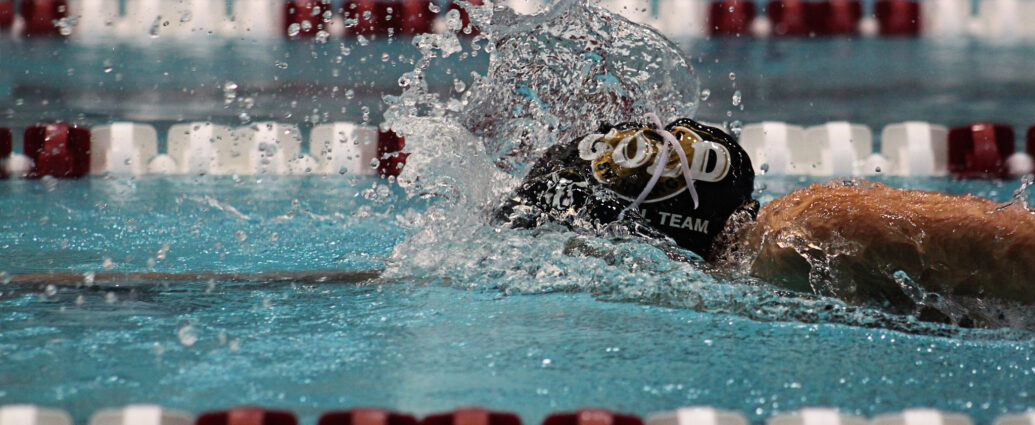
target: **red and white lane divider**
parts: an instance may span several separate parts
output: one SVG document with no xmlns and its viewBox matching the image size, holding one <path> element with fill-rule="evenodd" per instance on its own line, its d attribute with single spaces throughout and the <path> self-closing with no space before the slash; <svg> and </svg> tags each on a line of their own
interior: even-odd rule
<svg viewBox="0 0 1035 425">
<path fill-rule="evenodd" d="M 58 409 L 45 408 L 33 405 L 8 405 L 6 406 L 0 406 L 0 425 L 73 425 L 71 416 L 65 411 Z"/>
<path fill-rule="evenodd" d="M 120 0 L 22 0 L 17 11 L 13 0 L 0 0 L 0 34 L 11 32 L 23 38 L 72 37 L 77 40 L 100 41 L 114 38 L 134 42 L 171 38 L 195 40 L 230 38 L 262 39 L 281 38 L 324 38 L 347 36 L 409 36 L 433 31 L 435 20 L 443 20 L 446 12 L 439 9 L 457 8 L 454 4 L 440 8 L 435 0 L 350 0 L 335 8 L 331 0 L 235 0 L 229 8 L 225 0 L 135 0 L 127 2 L 123 11 Z"/>
<path fill-rule="evenodd" d="M 195 417 L 189 413 L 177 410 L 167 409 L 157 405 L 149 405 L 139 404 L 118 408 L 104 409 L 92 415 L 88 425 L 194 425 Z"/>
<path fill-rule="evenodd" d="M 902 412 L 880 415 L 872 419 L 870 423 L 873 425 L 973 425 L 973 421 L 968 416 L 961 414 L 945 412 L 933 409 L 907 409 Z"/>
<path fill-rule="evenodd" d="M 869 8 L 858 0 L 772 0 L 765 2 L 750 0 L 658 0 L 656 8 L 628 7 L 637 0 L 614 0 L 607 4 L 611 11 L 625 16 L 633 21 L 652 25 L 667 35 L 677 37 L 728 36 L 741 37 L 809 37 L 862 35 L 875 36 L 971 36 L 1004 41 L 1035 38 L 1035 26 L 1027 24 L 1035 20 L 1035 3 L 1028 0 L 982 0 L 977 13 L 972 13 L 970 0 L 878 0 Z"/>
<path fill-rule="evenodd" d="M 236 38 L 279 38 L 407 36 L 445 28 L 448 11 L 460 9 L 454 1 L 439 5 L 437 0 L 346 0 L 343 6 L 332 7 L 332 0 L 235 0 L 229 8 L 224 0 L 133 0 L 121 11 L 119 0 L 22 0 L 17 11 L 13 0 L 0 0 L 0 33 L 13 32 L 25 38 L 73 36 L 85 40 L 104 40 L 110 38 L 138 41 L 165 37 L 203 39 L 213 36 Z M 971 12 L 971 0 L 878 0 L 869 8 L 860 0 L 609 0 L 602 5 L 633 21 L 653 26 L 667 35 L 677 37 L 735 36 L 811 37 L 865 35 L 896 36 L 972 36 L 1004 41 L 1035 38 L 1035 2 L 1028 0 L 982 0 L 976 12 Z M 539 12 L 548 3 L 541 0 L 504 0 L 505 4 L 524 14 Z M 460 32 L 466 34 L 469 22 L 466 12 L 460 10 Z"/>
<path fill-rule="evenodd" d="M 269 410 L 257 407 L 241 407 L 223 411 L 206 413 L 198 417 L 194 425 L 297 425 L 297 419 L 294 414 L 288 411 L 274 410 Z"/>
<path fill-rule="evenodd" d="M 891 175 L 910 176 L 949 176 L 948 163 L 948 129 L 943 126 L 936 125 L 924 122 L 905 122 L 886 126 L 882 131 L 882 153 L 887 161 L 886 171 Z"/>
<path fill-rule="evenodd" d="M 774 415 L 766 420 L 766 425 L 867 425 L 867 420 L 861 417 L 842 413 L 835 409 L 823 408 L 806 408 L 793 412 Z"/>
<path fill-rule="evenodd" d="M 322 414 L 318 420 L 317 425 L 418 425 L 417 419 L 413 416 L 406 414 L 402 414 L 381 409 L 360 408 L 346 411 L 333 411 Z"/>
<path fill-rule="evenodd" d="M 757 174 L 831 176 L 870 176 L 879 174 L 901 176 L 953 176 L 961 178 L 1003 178 L 1028 174 L 1034 171 L 1032 159 L 1035 154 L 1035 126 L 1029 129 L 1024 152 L 1015 152 L 1015 138 L 1013 129 L 1009 125 L 990 123 L 975 123 L 950 129 L 926 122 L 910 122 L 890 124 L 881 131 L 881 152 L 873 152 L 874 139 L 871 130 L 866 126 L 844 122 L 833 122 L 806 128 L 781 122 L 765 122 L 743 126 L 739 143 L 749 154 Z"/>
<path fill-rule="evenodd" d="M 420 425 L 521 425 L 522 421 L 518 416 L 511 413 L 490 411 L 490 410 L 475 408 L 463 408 L 451 412 L 434 414 L 425 417 L 420 421 Z"/>
<path fill-rule="evenodd" d="M 306 153 L 303 134 L 296 125 L 267 122 L 238 127 L 199 122 L 174 125 L 169 129 L 165 152 L 159 152 L 158 133 L 148 124 L 120 122 L 88 128 L 63 123 L 43 124 L 25 129 L 20 153 L 16 153 L 14 135 L 9 129 L 0 128 L 0 176 L 77 178 L 89 175 L 317 175 L 400 176 L 407 159 L 404 139 L 390 131 L 344 122 L 319 125 L 310 131 Z M 880 133 L 880 152 L 875 151 L 874 134 L 868 126 L 846 122 L 833 122 L 807 127 L 780 122 L 766 122 L 744 125 L 738 140 L 750 157 L 757 174 L 825 176 L 868 176 L 879 175 L 1006 179 L 1035 172 L 1035 125 L 1026 130 L 1024 148 L 1016 149 L 1015 131 L 1010 125 L 981 122 L 950 128 L 926 122 L 889 123 Z"/>
<path fill-rule="evenodd" d="M 646 425 L 748 425 L 746 418 L 741 414 L 736 412 L 716 409 L 709 407 L 686 407 L 672 411 L 655 413 L 648 416 L 645 421 Z"/>
<path fill-rule="evenodd" d="M 121 408 L 100 410 L 91 417 L 88 425 L 298 425 L 297 417 L 291 411 L 271 410 L 260 407 L 240 407 L 205 413 L 195 419 L 190 413 L 167 409 L 156 405 L 131 405 Z M 746 417 L 738 412 L 719 410 L 709 407 L 687 407 L 671 411 L 648 415 L 645 421 L 636 416 L 621 414 L 602 409 L 592 409 L 552 414 L 542 421 L 542 425 L 748 425 Z M 515 414 L 475 408 L 466 408 L 449 412 L 429 415 L 420 420 L 410 415 L 379 409 L 362 408 L 345 411 L 326 412 L 317 420 L 317 425 L 522 425 L 521 419 Z M 900 412 L 879 415 L 869 420 L 830 408 L 806 408 L 796 411 L 777 414 L 766 419 L 765 425 L 974 425 L 967 415 L 933 409 L 907 409 Z M 0 406 L 0 425 L 72 425 L 71 417 L 62 410 L 28 405 Z M 1035 425 L 1035 410 L 1021 413 L 1005 414 L 996 419 L 992 425 Z"/>
<path fill-rule="evenodd" d="M 307 175 L 311 174 L 373 176 L 397 176 L 405 161 L 404 140 L 391 132 L 349 123 L 337 123 L 322 125 L 313 129 L 310 139 L 310 154 L 302 151 L 302 134 L 295 125 L 267 122 L 234 128 L 210 123 L 190 123 L 174 125 L 168 132 L 166 152 L 158 152 L 158 132 L 151 125 L 125 122 L 118 122 L 89 129 L 63 123 L 34 126 L 25 130 L 22 144 L 24 153 L 15 153 L 12 131 L 0 127 L 0 176 L 76 178 L 92 175 L 119 175 L 136 176 L 149 174 L 182 175 Z"/>
<path fill-rule="evenodd" d="M 950 130 L 948 137 L 948 167 L 953 174 L 963 177 L 983 177 L 1000 178 L 1005 177 L 1011 173 L 1007 167 L 1008 159 L 1015 154 L 1014 131 L 1010 126 L 996 123 L 976 123 L 968 126 L 957 127 Z"/>
<path fill-rule="evenodd" d="M 755 34 L 789 37 L 826 36 L 848 36 L 858 34 L 863 14 L 862 3 L 858 0 L 828 0 L 822 1 L 800 0 L 772 0 L 767 3 L 765 16 L 760 18 L 752 27 Z"/>
</svg>

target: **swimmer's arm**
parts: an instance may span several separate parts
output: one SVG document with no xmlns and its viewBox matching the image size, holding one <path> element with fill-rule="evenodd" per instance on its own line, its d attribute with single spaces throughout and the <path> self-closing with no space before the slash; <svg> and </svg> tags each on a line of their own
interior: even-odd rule
<svg viewBox="0 0 1035 425">
<path fill-rule="evenodd" d="M 1027 303 L 1035 301 L 1035 214 L 1020 205 L 1004 206 L 983 198 L 891 188 L 881 184 L 863 182 L 858 185 L 816 184 L 770 202 L 760 212 L 756 226 L 749 228 L 739 243 L 759 249 L 750 271 L 757 276 L 796 289 L 812 290 L 817 271 L 828 274 L 835 281 L 854 278 L 856 288 L 840 288 L 848 293 L 836 294 L 849 300 L 866 301 L 876 297 L 902 297 L 905 290 L 894 278 L 895 273 L 901 271 L 928 292 L 979 297 L 988 296 Z M 818 270 L 811 264 L 830 264 L 829 270 Z"/>
</svg>

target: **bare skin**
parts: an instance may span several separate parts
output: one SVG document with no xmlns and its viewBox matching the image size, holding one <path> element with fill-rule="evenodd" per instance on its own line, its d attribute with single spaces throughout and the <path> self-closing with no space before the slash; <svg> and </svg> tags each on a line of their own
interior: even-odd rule
<svg viewBox="0 0 1035 425">
<path fill-rule="evenodd" d="M 907 300 L 901 277 L 896 281 L 894 272 L 901 271 L 924 291 L 947 295 L 981 298 L 990 297 L 1030 304 L 1035 300 L 1035 214 L 1020 204 L 1000 204 L 980 197 L 898 189 L 881 184 L 862 181 L 854 185 L 837 182 L 814 184 L 772 201 L 761 209 L 755 225 L 745 226 L 738 238 L 739 248 L 754 255 L 748 262 L 753 275 L 792 289 L 827 293 L 854 303 L 881 300 L 894 305 Z M 834 284 L 816 289 L 816 282 L 825 276 Z"/>
</svg>

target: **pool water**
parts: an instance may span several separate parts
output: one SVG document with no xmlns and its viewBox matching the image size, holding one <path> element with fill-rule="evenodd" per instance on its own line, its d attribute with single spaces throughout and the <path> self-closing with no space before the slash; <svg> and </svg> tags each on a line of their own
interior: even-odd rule
<svg viewBox="0 0 1035 425">
<path fill-rule="evenodd" d="M 196 412 L 244 403 L 289 408 L 311 422 L 323 410 L 354 406 L 384 406 L 423 414 L 472 404 L 514 411 L 533 424 L 552 411 L 595 405 L 640 414 L 687 405 L 709 405 L 742 411 L 754 421 L 803 406 L 828 405 L 867 415 L 918 405 L 970 413 L 979 423 L 1032 405 L 1035 363 L 1031 333 L 1017 330 L 966 330 L 894 318 L 917 332 L 825 321 L 821 313 L 801 311 L 802 320 L 766 319 L 745 310 L 769 308 L 763 299 L 731 304 L 743 313 L 721 311 L 732 306 L 713 300 L 688 308 L 672 307 L 681 297 L 656 302 L 625 292 L 588 287 L 513 293 L 500 286 L 451 281 L 445 276 L 397 276 L 361 284 L 272 284 L 185 282 L 117 287 L 45 288 L 0 285 L 0 404 L 25 402 L 66 407 L 80 423 L 101 407 L 151 401 Z M 425 208 L 423 200 L 408 200 L 376 179 L 349 182 L 317 176 L 268 181 L 180 178 L 1 181 L 0 269 L 12 273 L 47 271 L 362 270 L 381 267 L 405 236 L 398 221 Z M 897 185 L 982 193 L 1006 201 L 1016 183 L 889 181 Z M 765 199 L 802 184 L 797 178 L 763 178 Z M 735 292 L 743 283 L 700 280 Z"/>
<path fill-rule="evenodd" d="M 693 404 L 738 410 L 757 423 L 775 413 L 824 404 L 865 416 L 919 406 L 965 412 L 984 425 L 1000 414 L 1035 406 L 1035 337 L 1024 329 L 976 330 L 919 322 L 804 294 L 778 295 L 763 283 L 713 277 L 701 263 L 674 264 L 643 242 L 613 243 L 558 231 L 510 231 L 479 222 L 442 237 L 454 243 L 423 244 L 422 225 L 444 211 L 384 180 L 345 175 L 329 177 L 162 177 L 0 181 L 0 271 L 10 274 L 48 272 L 103 272 L 238 272 L 387 269 L 385 276 L 369 282 L 308 284 L 201 281 L 71 287 L 0 286 L 0 404 L 33 403 L 67 408 L 80 424 L 100 408 L 146 401 L 197 412 L 242 403 L 292 409 L 308 422 L 327 409 L 374 405 L 422 414 L 471 404 L 518 412 L 529 424 L 554 411 L 595 405 L 640 414 Z M 398 93 L 397 75 L 412 68 L 417 52 L 402 41 L 369 45 L 229 42 L 187 46 L 170 44 L 89 46 L 66 42 L 0 40 L 0 120 L 14 129 L 42 120 L 64 119 L 92 125 L 123 119 L 151 123 L 162 131 L 173 123 L 209 120 L 225 124 L 270 120 L 300 124 L 304 133 L 317 121 L 378 122 L 384 94 Z M 913 39 L 753 40 L 684 40 L 708 96 L 698 117 L 711 122 L 778 120 L 807 125 L 838 119 L 879 127 L 892 122 L 921 119 L 951 126 L 988 118 L 1021 127 L 1034 123 L 1033 46 L 998 46 L 966 41 L 956 44 Z M 976 194 L 1007 202 L 1020 182 L 877 178 L 893 186 Z M 435 92 L 450 93 L 480 65 L 477 59 L 433 68 L 427 79 Z M 762 176 L 756 195 L 764 202 L 815 180 Z M 563 248 L 573 239 L 613 251 L 618 261 L 573 255 Z M 737 89 L 743 93 L 743 110 L 730 102 Z M 485 219 L 479 211 L 458 211 L 469 220 Z"/>
</svg>

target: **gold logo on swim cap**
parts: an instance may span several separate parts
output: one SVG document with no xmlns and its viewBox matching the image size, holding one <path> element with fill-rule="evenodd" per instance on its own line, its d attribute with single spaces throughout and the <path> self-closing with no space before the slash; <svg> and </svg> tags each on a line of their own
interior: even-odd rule
<svg viewBox="0 0 1035 425">
<path fill-rule="evenodd" d="M 578 146 L 580 158 L 590 162 L 592 172 L 597 181 L 607 186 L 621 198 L 632 201 L 642 191 L 657 166 L 661 149 L 664 143 L 662 136 L 649 127 L 620 129 L 614 128 L 605 134 L 590 134 L 580 140 Z M 730 167 L 730 153 L 722 144 L 704 140 L 701 135 L 687 127 L 677 126 L 669 130 L 677 140 L 687 159 L 693 178 L 699 181 L 713 182 L 721 180 L 727 175 Z M 686 183 L 682 175 L 680 156 L 671 152 L 662 172 L 662 176 L 644 202 L 657 202 L 671 198 L 686 190 Z"/>
</svg>

